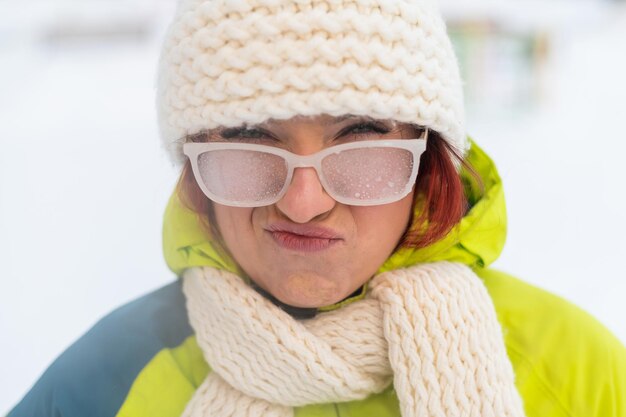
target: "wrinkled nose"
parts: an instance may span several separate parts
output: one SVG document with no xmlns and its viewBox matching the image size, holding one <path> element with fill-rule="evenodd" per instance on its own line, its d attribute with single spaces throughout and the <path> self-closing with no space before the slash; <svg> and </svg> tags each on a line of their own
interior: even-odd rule
<svg viewBox="0 0 626 417">
<path fill-rule="evenodd" d="M 277 208 L 286 216 L 295 223 L 306 223 L 321 215 L 330 211 L 338 203 L 326 193 L 314 168 L 295 168 L 292 179 L 286 193 L 276 204 Z"/>
</svg>

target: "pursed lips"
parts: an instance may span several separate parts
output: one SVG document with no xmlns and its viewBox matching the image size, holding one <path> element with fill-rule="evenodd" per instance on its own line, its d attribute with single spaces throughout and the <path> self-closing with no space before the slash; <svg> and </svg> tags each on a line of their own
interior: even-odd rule
<svg viewBox="0 0 626 417">
<path fill-rule="evenodd" d="M 280 247 L 291 250 L 305 252 L 314 252 L 324 250 L 329 248 L 344 240 L 341 234 L 332 229 L 324 227 L 311 225 L 303 225 L 285 222 L 276 222 L 265 228 L 265 229 Z"/>
</svg>

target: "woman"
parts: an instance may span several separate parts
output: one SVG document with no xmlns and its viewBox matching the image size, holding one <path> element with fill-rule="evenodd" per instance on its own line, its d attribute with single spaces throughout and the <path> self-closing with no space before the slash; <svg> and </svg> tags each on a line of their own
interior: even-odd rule
<svg viewBox="0 0 626 417">
<path fill-rule="evenodd" d="M 164 252 L 168 266 L 182 279 L 111 313 L 58 359 L 10 415 L 203 416 L 509 416 L 623 416 L 626 391 L 626 353 L 618 341 L 591 317 L 566 302 L 488 267 L 503 247 L 506 224 L 502 188 L 494 164 L 464 133 L 461 86 L 456 62 L 439 13 L 431 1 L 213 1 L 181 0 L 163 51 L 159 81 L 159 112 L 163 142 L 173 159 L 182 165 L 181 178 L 167 208 L 164 221 Z"/>
</svg>

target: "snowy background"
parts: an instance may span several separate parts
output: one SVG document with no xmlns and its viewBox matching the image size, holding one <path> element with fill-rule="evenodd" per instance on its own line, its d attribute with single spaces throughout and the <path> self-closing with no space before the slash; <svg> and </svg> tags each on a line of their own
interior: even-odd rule
<svg viewBox="0 0 626 417">
<path fill-rule="evenodd" d="M 107 312 L 125 302 L 171 281 L 174 277 L 166 267 L 161 254 L 161 219 L 177 174 L 159 147 L 154 106 L 155 71 L 162 34 L 173 9 L 173 0 L 0 1 L 0 416 L 17 402 L 55 357 Z M 626 81 L 626 3 L 583 1 L 497 1 L 444 2 L 444 11 L 463 40 L 477 21 L 483 34 L 459 49 L 468 85 L 468 131 L 496 161 L 504 181 L 509 213 L 509 236 L 504 253 L 494 266 L 571 300 L 594 315 L 625 343 L 626 339 L 626 274 L 620 258 L 626 255 L 626 202 L 624 160 L 626 153 Z M 523 45 L 533 45 L 530 55 Z"/>
</svg>

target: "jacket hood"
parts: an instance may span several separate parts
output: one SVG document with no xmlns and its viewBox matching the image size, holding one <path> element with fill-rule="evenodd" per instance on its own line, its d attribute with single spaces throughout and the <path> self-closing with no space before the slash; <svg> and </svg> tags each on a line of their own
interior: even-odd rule
<svg viewBox="0 0 626 417">
<path fill-rule="evenodd" d="M 506 234 L 506 214 L 504 196 L 500 177 L 492 160 L 470 139 L 471 146 L 465 158 L 480 176 L 483 184 L 482 191 L 470 174 L 463 169 L 461 173 L 470 208 L 460 222 L 442 239 L 426 247 L 418 249 L 401 248 L 395 251 L 380 268 L 379 272 L 408 266 L 420 263 L 446 260 L 463 263 L 471 267 L 485 267 L 497 259 L 504 245 Z M 165 210 L 163 229 L 163 249 L 166 262 L 169 268 L 179 277 L 186 268 L 200 266 L 208 266 L 240 273 L 234 261 L 220 251 L 219 247 L 201 226 L 196 214 L 183 206 L 175 190 Z"/>
</svg>

